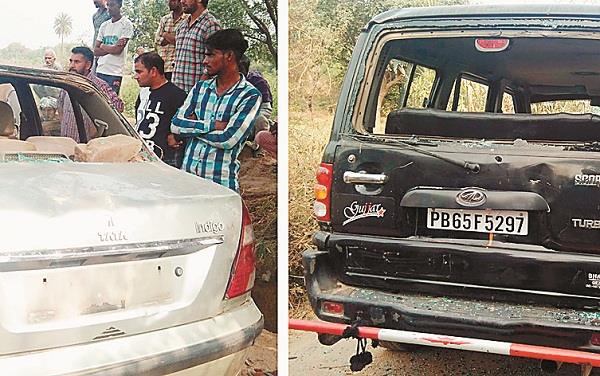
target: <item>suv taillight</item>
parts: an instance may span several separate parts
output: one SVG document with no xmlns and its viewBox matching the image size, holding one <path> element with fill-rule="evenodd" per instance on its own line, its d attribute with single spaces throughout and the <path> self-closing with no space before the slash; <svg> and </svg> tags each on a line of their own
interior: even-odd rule
<svg viewBox="0 0 600 376">
<path fill-rule="evenodd" d="M 333 169 L 333 164 L 321 163 L 316 174 L 317 183 L 314 188 L 315 200 L 313 208 L 316 218 L 321 221 L 331 221 L 331 216 L 330 210 L 331 204 L 331 192 Z"/>
<path fill-rule="evenodd" d="M 226 298 L 233 298 L 241 295 L 251 290 L 254 285 L 255 273 L 255 255 L 254 244 L 255 240 L 250 216 L 246 205 L 242 203 L 242 226 L 240 239 L 237 253 L 226 294 Z"/>
</svg>

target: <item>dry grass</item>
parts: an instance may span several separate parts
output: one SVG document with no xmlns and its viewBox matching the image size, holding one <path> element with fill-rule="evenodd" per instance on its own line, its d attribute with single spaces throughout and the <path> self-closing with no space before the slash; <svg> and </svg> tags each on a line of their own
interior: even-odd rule
<svg viewBox="0 0 600 376">
<path fill-rule="evenodd" d="M 277 193 L 277 176 L 275 170 L 275 160 L 269 157 L 257 158 L 252 158 L 246 148 L 240 158 L 241 162 L 240 179 L 241 194 L 251 214 L 256 242 L 257 265 L 257 278 L 261 278 L 263 273 L 269 273 L 271 278 L 276 278 L 277 260 L 277 202 L 275 198 Z"/>
<path fill-rule="evenodd" d="M 256 241 L 257 272 L 258 274 L 257 279 L 265 273 L 269 273 L 269 278 L 275 278 L 277 266 L 277 215 L 276 217 L 277 209 L 276 200 L 271 196 L 265 196 L 248 199 L 244 197 L 253 218 L 253 225 Z"/>
<path fill-rule="evenodd" d="M 312 235 L 317 228 L 317 224 L 313 216 L 312 207 L 314 197 L 313 192 L 316 169 L 321 160 L 323 150 L 329 138 L 333 114 L 325 112 L 304 113 L 290 112 L 289 135 L 289 243 L 289 259 L 290 285 L 289 302 L 290 316 L 295 317 L 304 316 L 308 307 L 306 303 L 305 294 L 302 281 L 292 276 L 302 276 L 301 253 L 312 245 L 311 240 Z"/>
</svg>

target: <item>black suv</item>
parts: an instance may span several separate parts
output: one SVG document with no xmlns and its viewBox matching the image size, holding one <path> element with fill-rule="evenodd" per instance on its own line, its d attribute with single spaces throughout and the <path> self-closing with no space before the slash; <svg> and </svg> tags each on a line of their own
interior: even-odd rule
<svg viewBox="0 0 600 376">
<path fill-rule="evenodd" d="M 463 6 L 394 10 L 375 16 L 361 32 L 346 75 L 334 119 L 333 131 L 317 173 L 315 212 L 321 228 L 314 236 L 315 249 L 306 251 L 303 258 L 307 288 L 312 307 L 321 320 L 351 324 L 358 322 L 377 327 L 550 346 L 600 352 L 600 107 L 600 7 L 572 5 L 545 6 Z"/>
</svg>

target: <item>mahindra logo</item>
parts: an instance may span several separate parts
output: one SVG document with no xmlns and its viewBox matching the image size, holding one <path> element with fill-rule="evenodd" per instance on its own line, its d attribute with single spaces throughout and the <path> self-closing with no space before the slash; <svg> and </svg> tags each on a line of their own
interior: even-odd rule
<svg viewBox="0 0 600 376">
<path fill-rule="evenodd" d="M 482 190 L 473 188 L 469 188 L 461 191 L 456 197 L 456 202 L 460 205 L 468 207 L 475 207 L 483 205 L 486 202 L 487 198 L 485 194 Z"/>
</svg>

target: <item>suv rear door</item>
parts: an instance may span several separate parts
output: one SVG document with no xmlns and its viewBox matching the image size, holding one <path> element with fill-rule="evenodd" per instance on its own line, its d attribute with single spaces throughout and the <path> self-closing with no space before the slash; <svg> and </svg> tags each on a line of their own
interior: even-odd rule
<svg viewBox="0 0 600 376">
<path fill-rule="evenodd" d="M 486 54 L 475 68 L 468 64 L 483 53 L 475 48 L 477 37 L 485 38 L 484 32 L 477 35 L 456 37 L 443 35 L 399 40 L 386 36 L 388 42 L 371 41 L 376 48 L 362 57 L 368 64 L 353 109 L 344 116 L 353 118 L 353 130 L 336 130 L 324 158 L 333 162 L 330 224 L 333 234 L 347 240 L 339 243 L 341 279 L 350 284 L 374 284 L 389 289 L 407 288 L 461 295 L 477 292 L 483 297 L 542 300 L 564 305 L 597 306 L 600 299 L 598 287 L 600 224 L 596 202 L 600 199 L 600 161 L 593 141 L 599 139 L 600 118 L 592 114 L 572 115 L 566 114 L 544 115 L 489 113 L 500 109 L 507 83 L 518 83 L 518 77 L 548 80 L 545 90 L 551 90 L 555 81 L 545 76 L 544 55 L 561 48 L 566 49 L 560 56 L 571 56 L 573 47 L 588 52 L 598 45 L 597 41 L 555 38 L 509 39 L 512 47 L 504 53 Z M 536 42 L 540 47 L 540 56 L 515 69 L 513 77 L 506 77 L 493 70 L 511 62 L 511 57 L 525 57 Z M 566 59 L 552 68 L 593 70 L 593 58 L 573 68 Z M 527 101 L 527 93 L 519 92 L 511 94 Z M 469 77 L 471 82 L 455 81 L 456 77 Z M 403 252 L 396 249 L 399 242 L 405 246 Z M 444 111 L 447 107 L 468 112 Z M 505 65 L 503 72 L 514 72 Z"/>
</svg>

